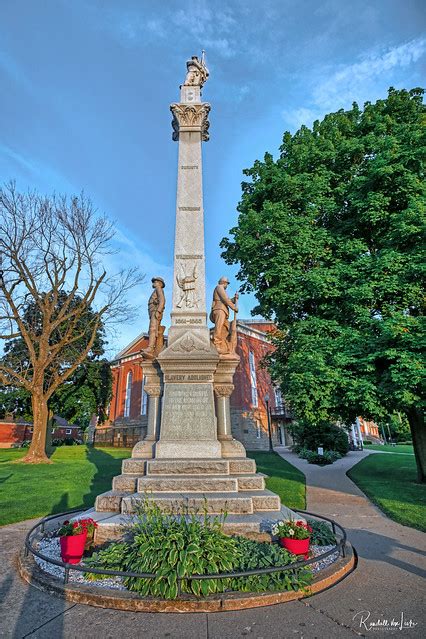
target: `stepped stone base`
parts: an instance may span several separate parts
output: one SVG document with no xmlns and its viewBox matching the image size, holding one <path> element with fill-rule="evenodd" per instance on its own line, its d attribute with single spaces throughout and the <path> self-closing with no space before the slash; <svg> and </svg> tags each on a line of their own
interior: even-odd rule
<svg viewBox="0 0 426 639">
<path fill-rule="evenodd" d="M 247 536 L 247 537 L 264 541 L 270 539 L 270 529 L 272 524 L 277 521 L 292 518 L 296 518 L 296 514 L 291 510 L 283 506 L 277 511 L 266 511 L 255 513 L 238 513 L 228 514 L 222 526 L 223 530 L 227 534 Z M 125 514 L 110 511 L 100 512 L 93 509 L 84 514 L 90 516 L 98 522 L 98 527 L 96 531 L 96 543 L 101 544 L 113 540 L 120 539 L 125 533 L 126 529 L 135 519 L 131 513 Z M 212 518 L 217 517 L 217 515 L 212 514 L 207 517 Z M 200 519 L 204 519 L 204 515 L 199 515 Z M 303 519 L 299 514 L 296 519 Z"/>
<path fill-rule="evenodd" d="M 120 537 L 141 504 L 147 499 L 154 501 L 162 511 L 177 514 L 189 514 L 215 516 L 227 513 L 222 529 L 227 533 L 254 536 L 264 535 L 274 521 L 296 517 L 295 513 L 281 505 L 278 495 L 265 489 L 265 475 L 256 472 L 255 461 L 246 457 L 228 458 L 166 459 L 133 457 L 122 461 L 122 474 L 113 479 L 112 490 L 98 496 L 91 516 L 98 521 L 96 543 Z"/>
</svg>

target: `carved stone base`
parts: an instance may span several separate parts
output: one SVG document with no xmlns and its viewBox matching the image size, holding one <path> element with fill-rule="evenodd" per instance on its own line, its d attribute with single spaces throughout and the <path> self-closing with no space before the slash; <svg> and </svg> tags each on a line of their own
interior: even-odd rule
<svg viewBox="0 0 426 639">
<path fill-rule="evenodd" d="M 162 440 L 156 443 L 155 454 L 155 458 L 160 459 L 183 459 L 220 458 L 222 454 L 221 443 L 216 440 L 201 440 L 184 439 L 172 441 Z"/>
<path fill-rule="evenodd" d="M 234 439 L 220 440 L 221 447 L 221 451 L 222 457 L 229 458 L 240 458 L 246 456 L 246 451 L 242 443 Z"/>
<path fill-rule="evenodd" d="M 135 445 L 132 450 L 132 458 L 142 458 L 149 459 L 154 457 L 155 443 L 157 442 L 150 440 L 141 440 Z"/>
</svg>

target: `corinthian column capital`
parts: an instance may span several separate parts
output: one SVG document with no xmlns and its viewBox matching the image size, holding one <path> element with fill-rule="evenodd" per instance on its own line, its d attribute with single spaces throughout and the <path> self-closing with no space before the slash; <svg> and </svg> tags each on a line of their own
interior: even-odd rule
<svg viewBox="0 0 426 639">
<path fill-rule="evenodd" d="M 220 385 L 215 385 L 214 387 L 214 391 L 217 397 L 229 397 L 232 393 L 234 389 L 234 385 L 232 384 L 224 384 Z"/>
<path fill-rule="evenodd" d="M 181 132 L 200 132 L 202 141 L 206 141 L 210 138 L 208 132 L 209 126 L 208 116 L 210 109 L 210 105 L 206 103 L 182 104 L 184 103 L 174 103 L 169 107 L 173 115 L 172 126 L 173 130 L 172 139 L 177 142 Z"/>
</svg>

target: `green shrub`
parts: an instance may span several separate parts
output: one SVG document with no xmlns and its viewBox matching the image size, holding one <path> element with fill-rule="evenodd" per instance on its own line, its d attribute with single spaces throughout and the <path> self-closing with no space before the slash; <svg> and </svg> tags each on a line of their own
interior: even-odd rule
<svg viewBox="0 0 426 639">
<path fill-rule="evenodd" d="M 299 447 L 299 452 L 298 454 L 299 458 L 306 459 L 307 459 L 307 456 L 314 451 L 309 451 L 308 449 L 303 447 Z"/>
<path fill-rule="evenodd" d="M 154 503 L 146 501 L 138 513 L 138 520 L 128 531 L 129 541 L 111 543 L 107 548 L 96 553 L 84 561 L 89 567 L 157 574 L 156 579 L 149 579 L 130 577 L 123 580 L 127 588 L 144 596 L 150 595 L 174 600 L 178 595 L 178 576 L 180 580 L 180 592 L 202 596 L 227 590 L 248 591 L 281 590 L 298 590 L 310 584 L 312 572 L 306 569 L 250 577 L 195 580 L 188 578 L 195 574 L 203 575 L 244 570 L 260 567 L 285 565 L 296 561 L 298 557 L 270 544 L 262 544 L 239 537 L 229 537 L 221 531 L 222 519 L 218 517 L 211 520 L 193 515 L 180 516 L 162 513 Z M 89 579 L 98 579 L 102 576 L 85 573 Z"/>
<path fill-rule="evenodd" d="M 300 569 L 293 571 L 288 571 L 230 579 L 230 590 L 248 592 L 278 591 L 285 590 L 298 590 L 306 587 L 311 583 L 312 573 L 307 569 Z M 239 564 L 233 569 L 244 571 L 253 569 L 287 565 L 299 560 L 297 556 L 290 553 L 276 544 L 260 543 L 241 537 L 236 537 L 237 547 L 240 554 Z"/>
<path fill-rule="evenodd" d="M 312 528 L 311 539 L 311 544 L 321 546 L 332 545 L 336 544 L 336 538 L 334 534 L 330 525 L 326 522 L 312 519 L 308 519 L 307 521 Z"/>
<path fill-rule="evenodd" d="M 367 446 L 372 445 L 372 442 L 368 440 L 364 440 L 363 443 L 364 446 Z"/>
<path fill-rule="evenodd" d="M 318 447 L 322 447 L 328 450 L 337 450 L 341 455 L 345 455 L 349 449 L 349 443 L 347 433 L 344 429 L 332 424 L 324 422 L 323 423 L 314 425 L 304 421 L 300 421 L 294 428 L 294 436 L 296 445 L 306 448 L 312 451 L 316 451 Z"/>
<path fill-rule="evenodd" d="M 307 459 L 308 463 L 322 465 L 333 464 L 336 460 L 341 458 L 343 456 L 339 452 L 332 450 L 329 451 L 324 451 L 323 455 L 319 455 L 316 451 L 308 451 L 305 458 Z"/>
<path fill-rule="evenodd" d="M 310 464 L 325 465 L 333 463 L 333 462 L 328 456 L 324 455 L 319 455 L 317 452 L 313 451 L 308 451 L 308 452 L 305 458 Z"/>
<path fill-rule="evenodd" d="M 339 452 L 335 450 L 326 450 L 328 451 L 324 451 L 324 456 L 326 456 L 331 462 L 332 463 L 337 460 L 342 458 L 344 456 Z"/>
</svg>

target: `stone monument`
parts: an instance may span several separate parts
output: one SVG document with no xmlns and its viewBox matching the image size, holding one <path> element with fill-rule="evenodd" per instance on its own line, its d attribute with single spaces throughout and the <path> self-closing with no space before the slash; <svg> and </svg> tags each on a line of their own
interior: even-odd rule
<svg viewBox="0 0 426 639">
<path fill-rule="evenodd" d="M 205 508 L 210 514 L 229 513 L 223 528 L 229 532 L 258 533 L 274 520 L 289 516 L 289 510 L 281 506 L 279 497 L 265 488 L 264 476 L 256 472 L 255 460 L 248 459 L 243 445 L 231 436 L 230 397 L 233 390 L 233 375 L 240 361 L 236 351 L 236 325 L 238 294 L 230 299 L 226 291 L 229 281 L 225 276 L 221 278 L 214 292 L 210 315 L 214 327 L 212 337 L 207 322 L 205 278 L 204 221 L 202 173 L 202 142 L 208 140 L 210 105 L 201 101 L 201 90 L 209 75 L 203 55 L 200 59 L 194 55 L 187 63 L 187 73 L 180 91 L 180 102 L 171 104 L 173 139 L 179 143 L 172 307 L 167 346 L 163 347 L 161 320 L 165 306 L 164 281 L 159 276 L 152 279 L 154 291 L 148 305 L 150 321 L 148 349 L 142 352 L 146 391 L 149 397 L 147 436 L 134 447 L 131 458 L 123 461 L 123 474 L 113 479 L 113 490 L 97 497 L 94 516 L 98 521 L 97 542 L 120 535 L 125 519 L 134 512 L 138 501 L 150 496 L 163 509 L 199 510 Z M 229 322 L 230 311 L 234 312 L 233 321 Z"/>
</svg>

